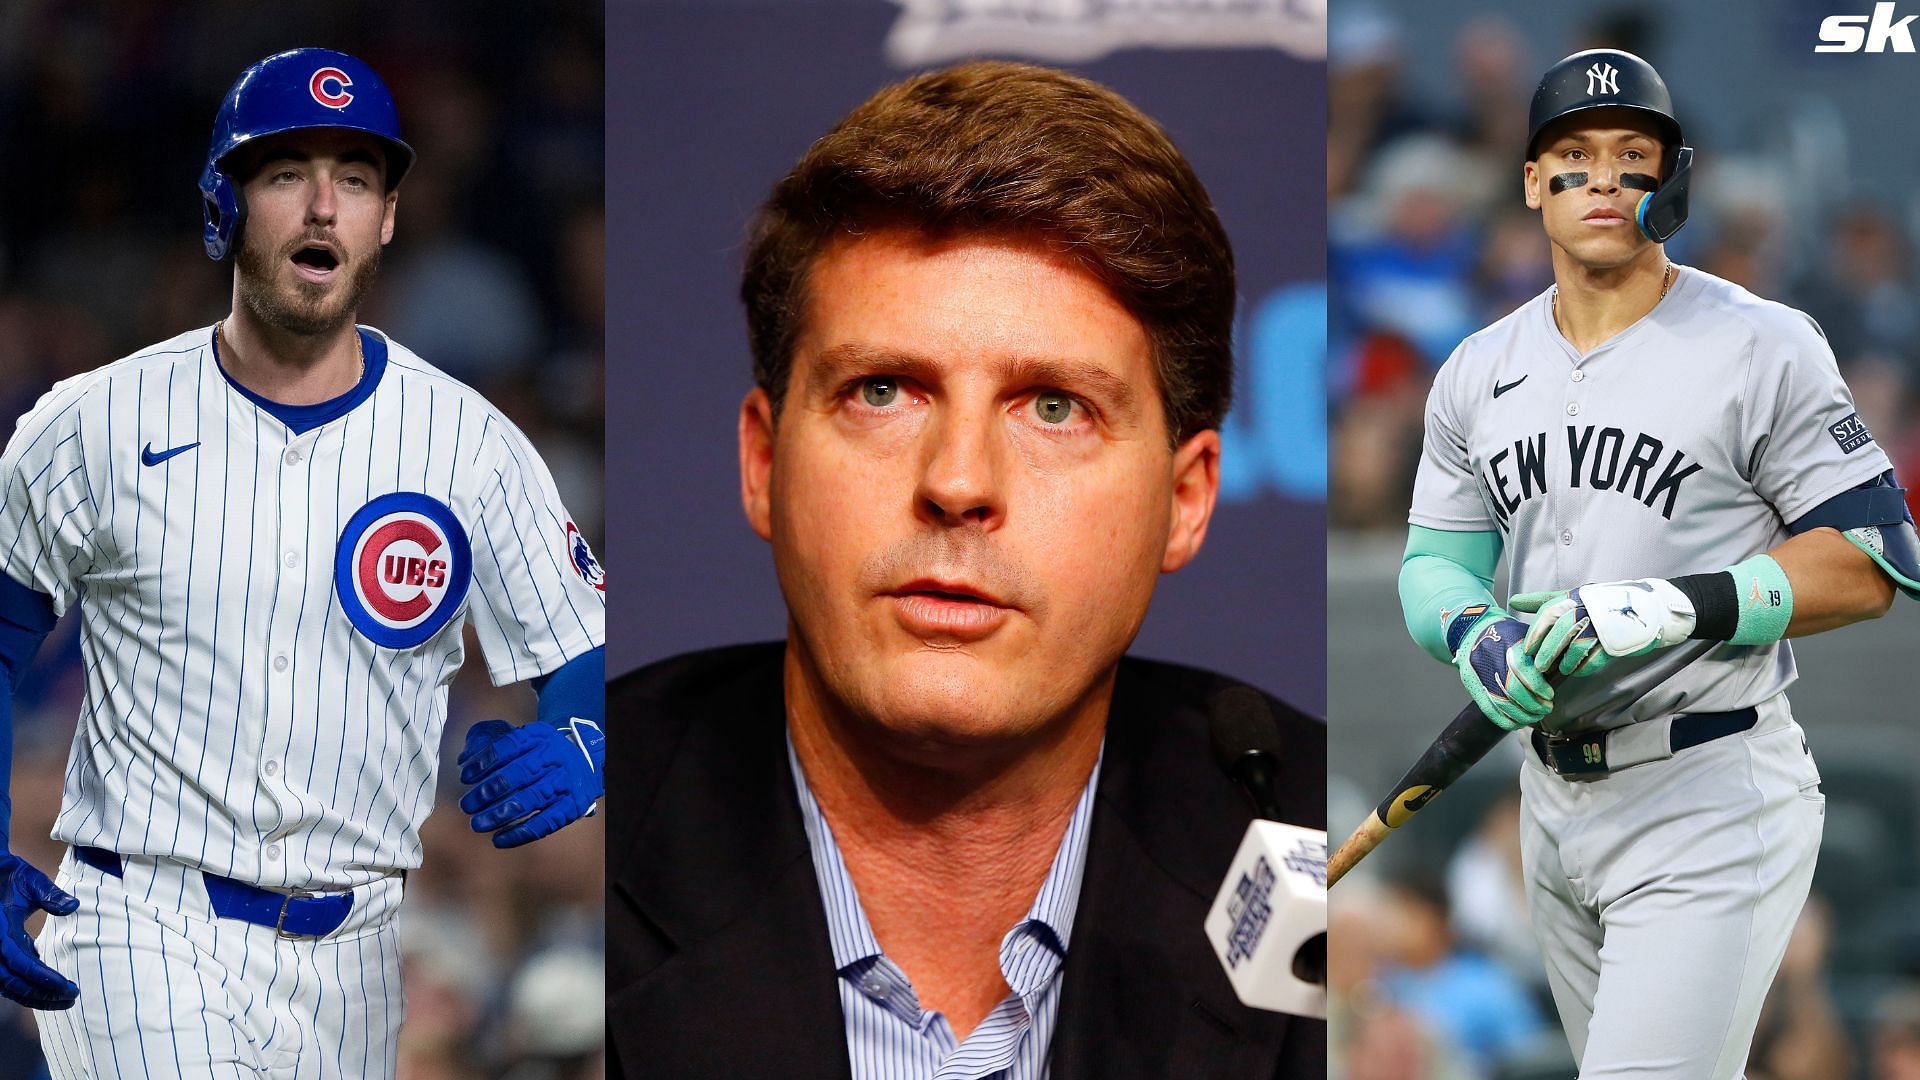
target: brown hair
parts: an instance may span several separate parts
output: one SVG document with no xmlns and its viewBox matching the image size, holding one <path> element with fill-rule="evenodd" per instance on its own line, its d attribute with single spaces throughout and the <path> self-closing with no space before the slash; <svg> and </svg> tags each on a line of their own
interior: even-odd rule
<svg viewBox="0 0 1920 1080">
<path fill-rule="evenodd" d="M 833 239 L 870 227 L 899 224 L 936 235 L 978 231 L 1028 231 L 1083 264 L 1141 321 L 1152 343 L 1160 393 L 1174 444 L 1198 431 L 1219 426 L 1230 404 L 1235 283 L 1231 248 L 1202 184 L 1162 129 L 1119 95 L 1094 82 L 1056 70 L 1017 63 L 978 60 L 922 74 L 879 91 L 817 141 L 772 192 L 756 217 L 742 281 L 756 381 L 780 407 L 805 306 L 808 267 Z"/>
</svg>

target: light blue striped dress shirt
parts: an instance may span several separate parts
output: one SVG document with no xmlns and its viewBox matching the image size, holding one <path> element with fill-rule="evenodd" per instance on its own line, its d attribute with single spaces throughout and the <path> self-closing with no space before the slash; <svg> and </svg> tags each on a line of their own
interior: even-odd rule
<svg viewBox="0 0 1920 1080">
<path fill-rule="evenodd" d="M 1043 1080 L 1048 1074 L 1048 1055 L 1059 1010 L 1063 969 L 1083 876 L 1093 801 L 1100 770 L 1098 759 L 1076 805 L 1050 869 L 1025 917 L 1002 938 L 999 967 L 1011 991 L 963 1041 L 958 1043 L 944 1014 L 923 1009 L 905 973 L 881 951 L 829 826 L 811 792 L 789 742 L 789 757 L 826 915 L 840 993 L 853 1080 Z"/>
</svg>

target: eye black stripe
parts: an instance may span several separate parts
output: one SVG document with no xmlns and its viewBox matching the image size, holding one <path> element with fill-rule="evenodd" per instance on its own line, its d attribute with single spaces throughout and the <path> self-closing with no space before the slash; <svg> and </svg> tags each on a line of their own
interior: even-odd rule
<svg viewBox="0 0 1920 1080">
<path fill-rule="evenodd" d="M 1582 187 L 1587 183 L 1589 176 L 1588 172 L 1566 172 L 1551 177 L 1549 184 L 1550 194 L 1558 194 L 1571 189 Z"/>
</svg>

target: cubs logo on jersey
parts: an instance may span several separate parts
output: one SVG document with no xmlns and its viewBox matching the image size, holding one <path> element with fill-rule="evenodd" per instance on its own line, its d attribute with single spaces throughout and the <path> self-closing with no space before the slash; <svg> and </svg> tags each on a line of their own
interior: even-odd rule
<svg viewBox="0 0 1920 1080">
<path fill-rule="evenodd" d="M 572 521 L 567 521 L 566 528 L 567 546 L 573 566 L 582 579 L 604 593 L 606 576 L 604 569 L 591 550 L 584 537 Z"/>
<path fill-rule="evenodd" d="M 466 532 L 450 508 L 434 498 L 418 492 L 394 492 L 372 499 L 350 518 L 337 544 L 335 564 L 335 589 L 344 612 L 360 634 L 382 647 L 396 649 L 415 648 L 435 635 L 460 610 L 472 579 L 471 549 Z"/>
</svg>

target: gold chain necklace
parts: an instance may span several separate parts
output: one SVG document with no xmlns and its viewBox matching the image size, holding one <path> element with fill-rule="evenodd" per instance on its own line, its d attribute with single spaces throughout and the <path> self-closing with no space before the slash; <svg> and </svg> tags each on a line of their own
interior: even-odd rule
<svg viewBox="0 0 1920 1080">
<path fill-rule="evenodd" d="M 1663 272 L 1663 284 L 1656 304 L 1668 294 L 1676 274 L 1676 268 L 1674 264 L 1668 261 Z M 1551 302 L 1551 314 L 1556 327 L 1560 326 L 1558 319 L 1558 287 L 1556 283 L 1553 287 Z M 1565 328 L 1561 328 L 1563 335 Z"/>
<path fill-rule="evenodd" d="M 366 368 L 364 359 L 363 342 L 356 325 L 354 337 L 356 361 L 356 376 L 354 380 L 355 386 L 364 377 Z M 215 328 L 216 343 L 226 348 L 230 356 L 234 354 L 230 343 L 224 337 L 224 319 L 216 322 Z"/>
</svg>

